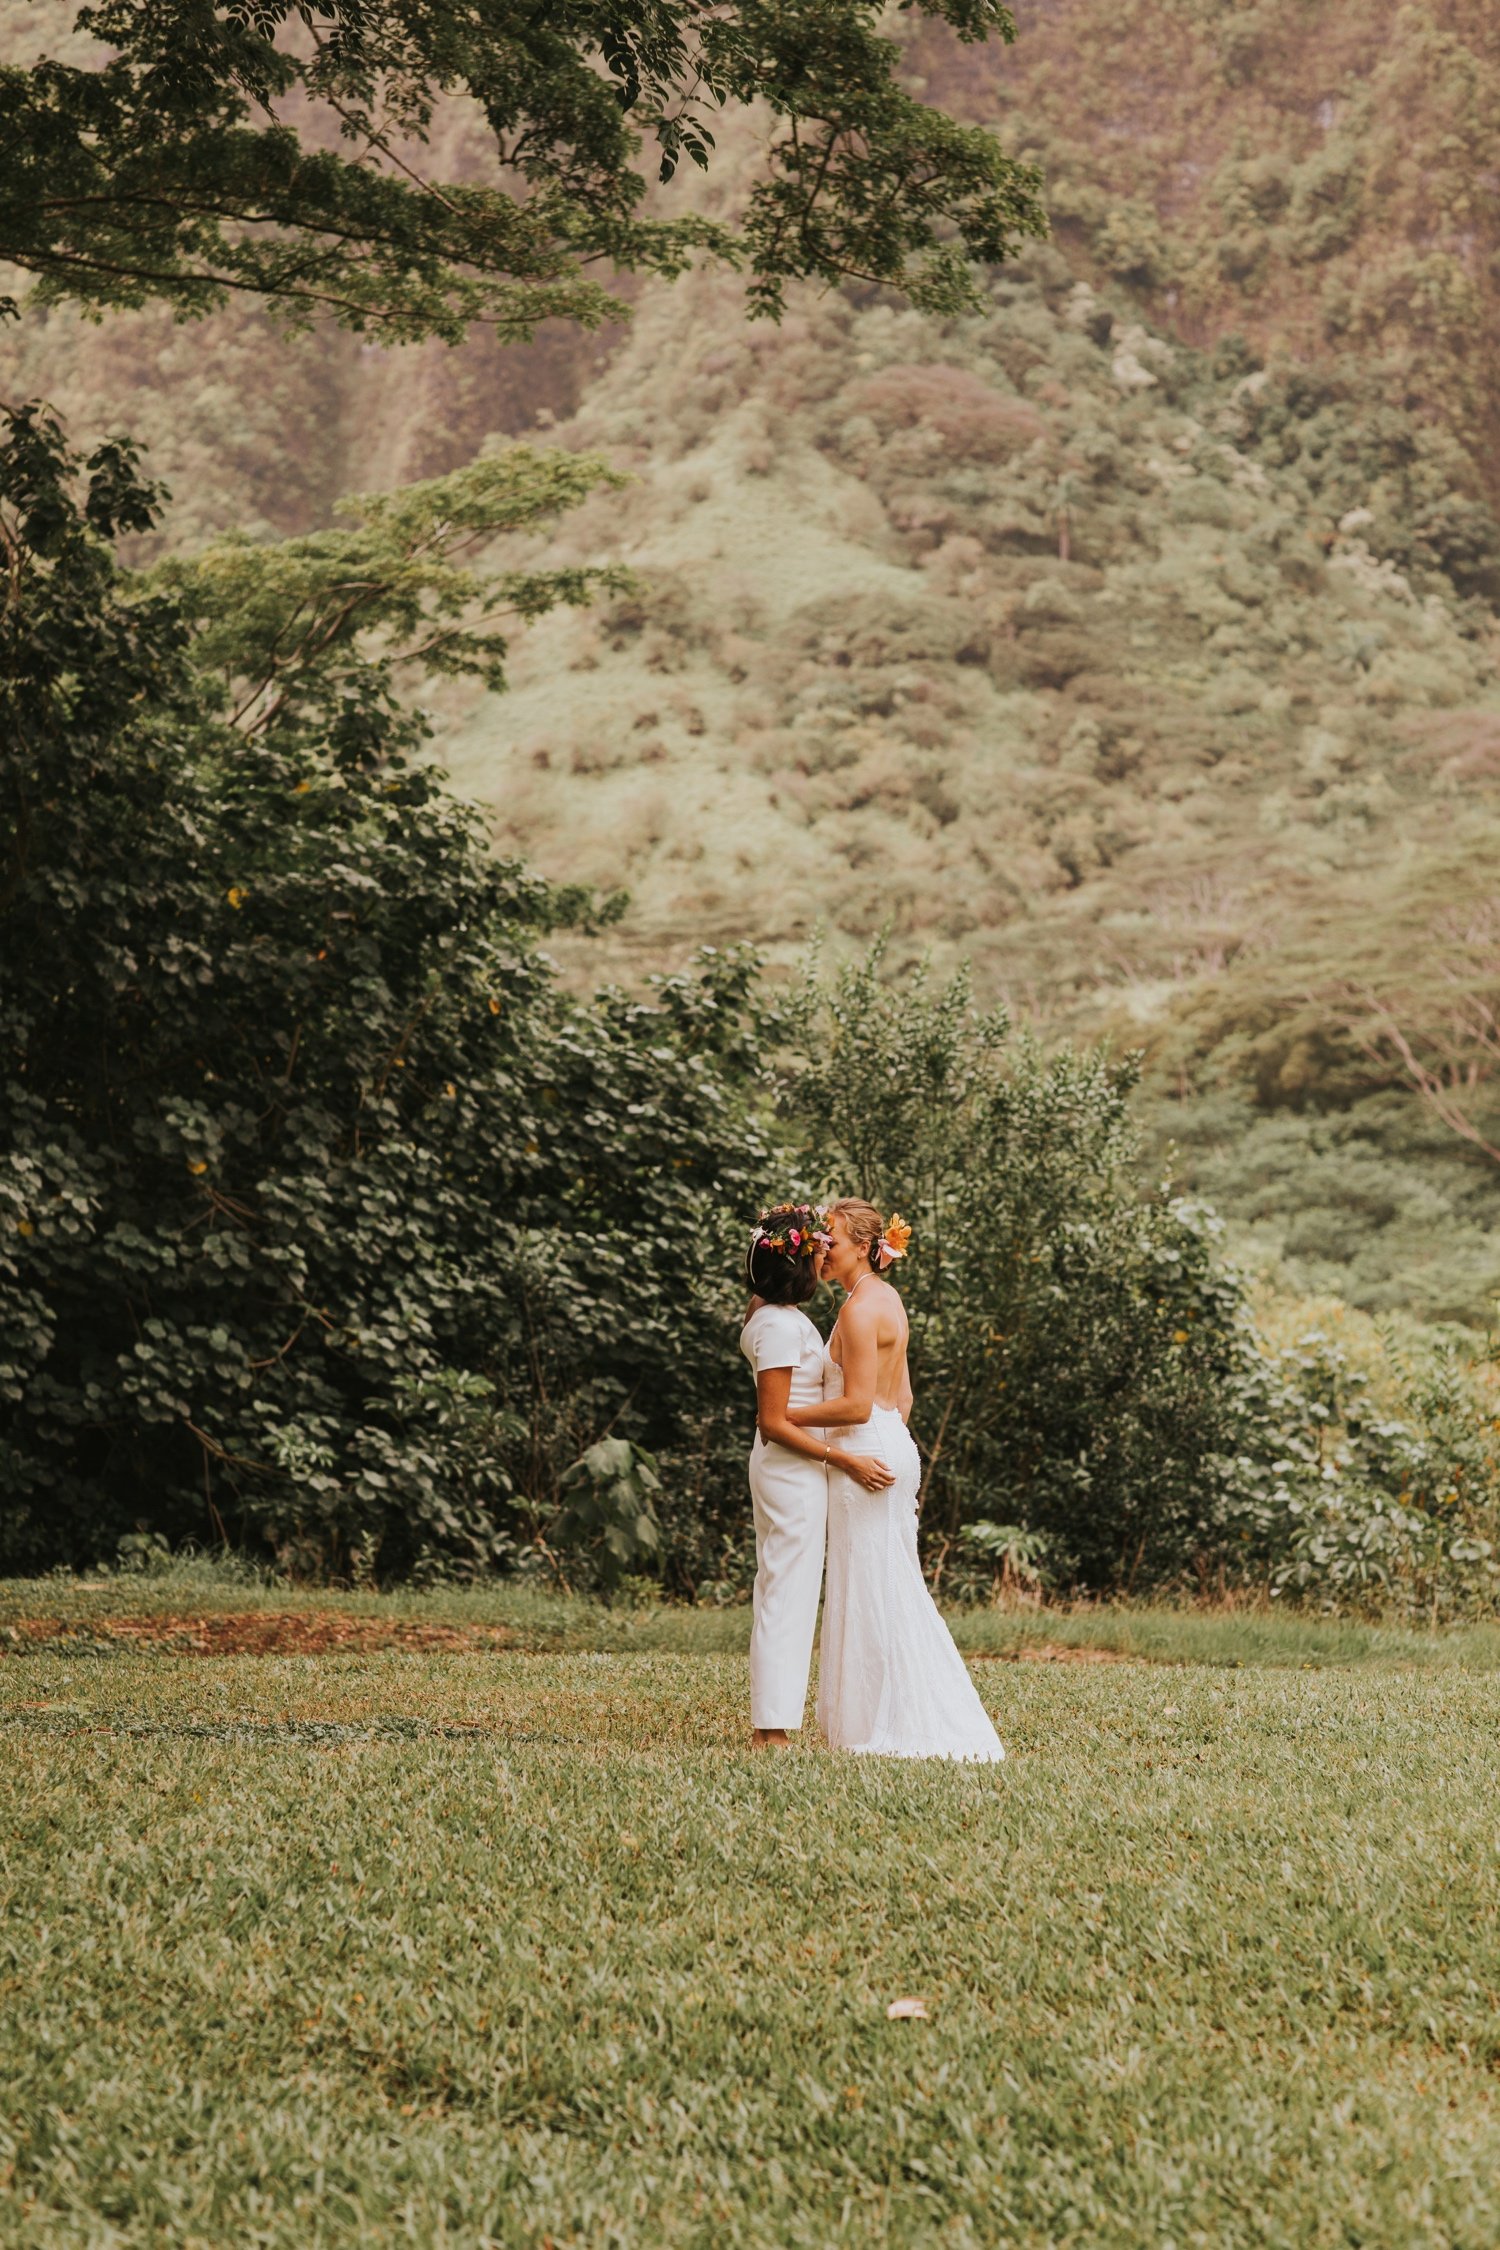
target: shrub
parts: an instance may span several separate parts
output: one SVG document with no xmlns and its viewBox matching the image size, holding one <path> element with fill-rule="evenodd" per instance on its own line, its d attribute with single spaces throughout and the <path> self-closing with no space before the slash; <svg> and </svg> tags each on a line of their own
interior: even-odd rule
<svg viewBox="0 0 1500 2250">
<path fill-rule="evenodd" d="M 840 407 L 851 417 L 867 417 L 882 434 L 911 429 L 928 430 L 950 456 L 982 462 L 1004 461 L 1047 435 L 1047 425 L 1035 407 L 1019 397 L 1005 395 L 968 369 L 950 364 L 892 365 L 851 385 L 841 396 Z"/>
<path fill-rule="evenodd" d="M 411 754 L 422 741 L 379 659 L 330 634 L 328 666 L 306 668 L 251 739 L 225 722 L 178 593 L 144 589 L 117 568 L 109 542 L 152 521 L 157 503 L 122 446 L 101 447 L 81 473 L 53 424 L 22 412 L 0 452 L 0 528 L 11 560 L 3 646 L 0 1151 L 0 1568 L 89 1561 L 133 1534 L 268 1543 L 305 1570 L 482 1570 L 505 1562 L 553 1517 L 567 1468 L 605 1435 L 654 1449 L 699 1433 L 726 1392 L 714 1249 L 764 1187 L 768 1152 L 744 1106 L 746 963 L 709 956 L 695 975 L 584 1005 L 562 995 L 536 938 L 585 906 L 489 856 L 477 822 Z M 248 597 L 255 556 L 238 550 L 235 597 L 261 638 L 286 564 L 273 549 Z M 297 615 L 321 598 L 306 551 L 293 556 Z M 231 611 L 210 629 L 216 666 L 235 671 Z M 461 495 L 428 493 L 445 522 Z M 188 590 L 201 611 L 212 570 Z"/>
<path fill-rule="evenodd" d="M 806 1138 L 807 1158 L 828 1186 L 902 1209 L 917 1225 L 912 1258 L 899 1277 L 912 1322 L 913 1430 L 924 1459 L 924 1527 L 929 1539 L 951 1539 L 963 1525 L 999 1519 L 1047 1539 L 1052 1572 L 1093 1588 L 1129 1588 L 1172 1576 L 1222 1549 L 1224 1490 L 1216 1465 L 1239 1429 L 1234 1382 L 1244 1344 L 1240 1285 L 1218 1260 L 1216 1222 L 1165 1191 L 1142 1195 L 1133 1170 L 1138 1148 L 1126 1105 L 1134 1068 L 1096 1054 L 1044 1054 L 1029 1040 L 1012 1038 L 1004 1016 L 976 1014 L 963 976 L 938 989 L 920 973 L 899 986 L 885 980 L 880 949 L 825 978 L 814 969 L 771 1026 L 784 1104 Z"/>
<path fill-rule="evenodd" d="M 1493 1608 L 1500 1589 L 1500 1450 L 1483 1380 L 1450 1343 L 1402 1351 L 1385 1335 L 1380 1400 L 1368 1370 L 1354 1365 L 1346 1348 L 1315 1327 L 1282 1351 L 1251 1354 L 1240 1366 L 1240 1412 L 1249 1450 L 1223 1465 L 1239 1577 L 1258 1580 L 1277 1599 L 1334 1610 L 1405 1613 L 1434 1619 Z"/>
<path fill-rule="evenodd" d="M 1493 1607 L 1500 1592 L 1500 1450 L 1490 1376 L 1446 1338 L 1401 1352 L 1388 1337 L 1379 1383 L 1319 1330 L 1278 1351 L 1257 1332 L 1242 1279 L 1221 1257 L 1219 1221 L 1163 1187 L 1142 1193 L 1137 1138 L 1128 1107 L 1133 1065 L 1064 1050 L 1050 1056 L 970 1005 L 966 981 L 886 980 L 880 949 L 826 977 L 814 967 L 768 1028 L 783 1100 L 805 1138 L 804 1166 L 840 1192 L 857 1192 L 916 1221 L 911 1259 L 894 1273 L 910 1312 L 915 1434 L 924 1462 L 923 1531 L 932 1568 L 950 1597 L 978 1598 L 1040 1586 L 1116 1593 L 1166 1585 L 1254 1587 L 1282 1602 L 1442 1616 Z"/>
</svg>

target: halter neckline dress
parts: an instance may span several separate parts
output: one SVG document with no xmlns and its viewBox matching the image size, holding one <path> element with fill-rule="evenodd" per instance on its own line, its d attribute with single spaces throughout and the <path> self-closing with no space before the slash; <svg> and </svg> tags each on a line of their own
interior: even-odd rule
<svg viewBox="0 0 1500 2250">
<path fill-rule="evenodd" d="M 876 1406 L 865 1426 L 830 1431 L 838 1447 L 883 1458 L 896 1479 L 886 1490 L 869 1493 L 833 1463 L 828 1476 L 827 1574 L 819 1655 L 818 1724 L 830 1746 L 869 1755 L 998 1763 L 1006 1753 L 922 1575 L 917 1544 L 917 1503 L 921 1472 L 919 1453 L 899 1409 Z M 842 1369 L 825 1348 L 822 1387 L 826 1399 L 843 1395 Z"/>
</svg>

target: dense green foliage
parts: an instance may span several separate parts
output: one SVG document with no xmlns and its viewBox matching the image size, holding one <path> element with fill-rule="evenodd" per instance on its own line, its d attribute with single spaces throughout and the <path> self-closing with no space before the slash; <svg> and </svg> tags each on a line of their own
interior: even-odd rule
<svg viewBox="0 0 1500 2250">
<path fill-rule="evenodd" d="M 823 982 L 812 973 L 777 1012 L 771 1041 L 784 1100 L 829 1187 L 864 1194 L 915 1219 L 918 1239 L 900 1280 L 912 1320 L 913 1429 L 924 1455 L 923 1528 L 934 1568 L 954 1591 L 1081 1584 L 1120 1592 L 1142 1583 L 1253 1584 L 1276 1597 L 1435 1615 L 1491 1607 L 1500 1588 L 1500 1456 L 1492 1379 L 1449 1336 L 1364 1354 L 1312 1327 L 1279 1346 L 1257 1329 L 1241 1278 L 1222 1258 L 1223 1223 L 1164 1184 L 1143 1195 L 1140 1131 L 1128 1105 L 1138 1059 L 1062 1049 L 1050 1055 L 971 1008 L 966 977 L 934 991 L 924 974 L 891 981 L 877 950 Z"/>
<path fill-rule="evenodd" d="M 30 2244 L 258 2241 L 269 2250 L 448 2240 L 525 2250 L 588 2239 L 636 2250 L 826 2250 L 831 2243 L 1159 2250 L 1163 2243 L 1377 2250 L 1493 2242 L 1500 2227 L 1493 1993 L 1500 1970 L 1494 1819 L 1500 1694 L 1493 1658 L 1429 1635 L 1344 1671 L 1307 1634 L 1302 1669 L 1255 1666 L 1258 1619 L 1212 1621 L 1221 1665 L 1189 1661 L 1208 1620 L 1141 1617 L 1168 1665 L 991 1664 L 975 1670 L 1011 1756 L 999 1774 L 793 1753 L 773 1761 L 744 1754 L 744 1656 L 349 1653 L 300 1661 L 84 1658 L 59 1645 L 1 1662 L 0 1971 L 6 1981 L 0 2234 Z M 929 2021 L 888 2020 L 901 1996 L 925 1998 Z"/>
<path fill-rule="evenodd" d="M 179 596 L 122 577 L 109 539 L 149 519 L 154 501 L 118 446 L 93 456 L 80 499 L 56 428 L 23 412 L 0 456 L 0 539 L 5 543 L 0 1000 L 3 1042 L 4 1551 L 15 1564 L 88 1559 L 134 1528 L 267 1538 L 312 1568 L 494 1565 L 552 1512 L 562 1471 L 618 1417 L 647 1445 L 700 1432 L 718 1339 L 694 1310 L 694 1274 L 730 1214 L 755 1201 L 766 1156 L 722 1063 L 737 1039 L 744 972 L 727 961 L 640 1002 L 613 995 L 581 1008 L 560 994 L 536 933 L 584 908 L 490 858 L 469 815 L 410 756 L 423 730 L 392 697 L 388 669 L 327 629 L 252 702 L 252 739 L 225 718 L 222 679 L 254 675 L 276 599 L 317 618 L 307 556 L 226 559 L 234 603 L 196 648 Z M 547 465 L 507 462 L 488 481 L 490 531 L 545 491 Z M 483 518 L 477 471 L 428 501 L 436 515 Z M 390 610 L 410 598 L 412 572 L 388 558 Z M 210 556 L 187 592 L 202 604 L 222 565 Z M 552 505 L 574 496 L 577 465 L 564 462 Z M 357 533 L 369 615 L 372 542 Z M 478 633 L 470 660 L 494 664 L 493 636 Z"/>
<path fill-rule="evenodd" d="M 1166 1194 L 1144 1198 L 1137 1190 L 1139 1143 L 1125 1103 L 1135 1072 L 1098 1054 L 1042 1056 L 1030 1041 L 1010 1042 L 1004 1017 L 976 1018 L 964 979 L 933 993 L 922 975 L 894 986 L 881 976 L 879 951 L 822 987 L 809 981 L 788 1006 L 787 1097 L 832 1186 L 903 1210 L 917 1236 L 901 1278 L 912 1322 L 913 1428 L 925 1457 L 923 1518 L 927 1537 L 953 1539 L 965 1522 L 999 1516 L 1043 1535 L 1054 1577 L 1120 1587 L 1174 1575 L 1196 1554 L 1216 1559 L 1223 1542 L 1222 1486 L 1212 1464 L 1238 1442 L 1233 1377 L 1243 1351 L 1240 1288 L 1218 1259 L 1210 1220 Z"/>
<path fill-rule="evenodd" d="M 23 410 L 0 457 L 5 819 L 0 1001 L 11 1064 L 2 1084 L 3 1553 L 13 1566 L 92 1560 L 140 1537 L 242 1539 L 294 1569 L 371 1577 L 526 1566 L 608 1584 L 628 1572 L 721 1600 L 743 1591 L 751 1556 L 742 1475 L 748 1391 L 734 1343 L 744 1216 L 793 1177 L 866 1190 L 918 1223 L 909 1286 L 929 1547 L 940 1571 L 970 1525 L 1010 1524 L 1006 1547 L 1048 1582 L 1120 1589 L 1198 1574 L 1350 1603 L 1462 1609 L 1490 1598 L 1498 1474 L 1480 1397 L 1456 1360 L 1360 1406 L 1361 1371 L 1316 1350 L 1277 1366 L 1260 1346 L 1206 1216 L 1168 1194 L 1141 1195 L 1129 1067 L 1015 1040 L 956 984 L 888 976 L 878 947 L 860 968 L 763 989 L 748 955 L 714 954 L 640 997 L 569 998 L 537 940 L 592 909 L 492 858 L 477 824 L 420 756 L 427 725 L 396 692 L 407 661 L 494 680 L 506 652 L 498 616 L 586 600 L 593 573 L 475 570 L 468 549 L 575 503 L 605 472 L 584 458 L 508 451 L 436 484 L 357 504 L 352 527 L 265 549 L 234 542 L 136 577 L 120 569 L 111 542 L 150 523 L 157 503 L 119 444 L 75 463 L 52 422 Z"/>
<path fill-rule="evenodd" d="M 936 309 L 954 310 L 973 295 L 964 259 L 1001 260 L 1021 233 L 1041 231 L 1034 173 L 1007 160 L 992 136 L 918 103 L 899 84 L 874 0 L 723 7 L 669 0 L 623 8 L 425 0 L 103 0 L 80 11 L 75 33 L 99 43 L 91 55 L 0 67 L 0 258 L 36 277 L 44 297 L 115 309 L 165 297 L 180 313 L 199 314 L 240 291 L 271 299 L 293 321 L 322 316 L 401 340 L 437 334 L 454 343 L 477 321 L 514 340 L 553 314 L 595 326 L 614 306 L 588 269 L 602 262 L 674 275 L 701 253 L 748 266 L 761 309 L 776 311 L 789 277 L 863 277 L 904 287 Z M 642 144 L 652 144 L 663 184 L 684 157 L 706 170 L 718 111 L 756 103 L 774 120 L 764 169 L 740 225 L 645 216 Z M 485 124 L 477 178 L 433 160 L 434 111 L 462 95 Z M 970 43 L 1015 36 L 1000 0 L 912 0 Z"/>
</svg>

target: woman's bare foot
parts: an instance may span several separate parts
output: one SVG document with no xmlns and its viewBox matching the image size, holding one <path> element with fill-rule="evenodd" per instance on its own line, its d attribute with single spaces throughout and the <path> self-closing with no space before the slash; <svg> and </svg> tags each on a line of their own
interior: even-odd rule
<svg viewBox="0 0 1500 2250">
<path fill-rule="evenodd" d="M 785 1748 L 789 1746 L 788 1730 L 780 1728 L 765 1729 L 757 1728 L 752 1731 L 752 1747 L 759 1749 Z"/>
</svg>

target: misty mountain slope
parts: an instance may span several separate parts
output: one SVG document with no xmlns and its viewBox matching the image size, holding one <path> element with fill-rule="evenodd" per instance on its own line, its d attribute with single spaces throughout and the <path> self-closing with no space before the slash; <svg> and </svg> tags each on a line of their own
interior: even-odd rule
<svg viewBox="0 0 1500 2250">
<path fill-rule="evenodd" d="M 1304 944 L 1362 912 L 1374 868 L 1405 894 L 1433 852 L 1447 863 L 1483 849 L 1494 793 L 1473 764 L 1500 724 L 1494 624 L 1484 604 L 1460 594 L 1410 520 L 1437 507 L 1403 432 L 1371 431 L 1304 379 L 1204 362 L 1114 315 L 1051 251 L 995 282 L 993 314 L 943 332 L 899 308 L 829 301 L 775 331 L 712 345 L 714 284 L 699 283 L 651 306 L 565 437 L 607 449 L 637 480 L 564 527 L 551 556 L 621 556 L 642 574 L 642 592 L 596 614 L 550 619 L 519 644 L 508 697 L 481 700 L 445 728 L 439 750 L 463 788 L 494 805 L 500 842 L 635 899 L 623 940 L 643 956 L 738 933 L 789 947 L 819 914 L 854 934 L 890 921 L 906 940 L 963 948 L 985 982 L 1052 1016 L 1122 1006 L 1145 1023 L 1249 946 Z"/>
<path fill-rule="evenodd" d="M 1197 347 L 1241 331 L 1259 352 L 1359 380 L 1443 428 L 1461 460 L 1460 482 L 1500 495 L 1500 205 L 1500 15 L 1488 0 L 1254 0 L 1017 0 L 1015 46 L 964 46 L 919 19 L 893 17 L 912 81 L 956 113 L 996 126 L 1012 149 L 1043 163 L 1055 240 L 1080 276 L 1127 292 L 1153 326 Z M 504 352 L 478 334 L 456 352 L 430 345 L 393 351 L 328 332 L 288 340 L 253 310 L 238 306 L 180 331 L 163 311 L 119 316 L 101 329 L 56 311 L 0 332 L 0 384 L 55 397 L 87 433 L 125 414 L 177 495 L 179 537 L 238 524 L 293 532 L 324 519 L 330 494 L 437 472 L 470 458 L 485 436 L 571 415 L 618 341 L 618 330 L 591 339 L 549 324 L 533 345 Z M 736 117 L 720 130 L 721 162 L 705 183 L 688 167 L 653 199 L 665 214 L 692 202 L 721 214 L 733 208 L 755 149 L 755 124 Z M 0 59 L 29 60 L 46 50 L 79 57 L 68 5 L 0 0 Z M 486 161 L 472 124 L 458 112 L 438 118 L 434 156 L 457 177 Z"/>
<path fill-rule="evenodd" d="M 996 126 L 1014 148 L 1044 164 L 1055 239 L 1099 276 L 1127 284 L 1152 320 L 1197 345 L 1238 329 L 1264 354 L 1371 372 L 1384 395 L 1413 404 L 1455 433 L 1493 499 L 1500 498 L 1500 394 L 1490 374 L 1500 353 L 1500 206 L 1500 11 L 1484 0 L 1245 0 L 1019 0 L 1015 47 L 958 50 L 914 27 L 911 58 L 930 98 Z"/>
<path fill-rule="evenodd" d="M 1415 952 L 1451 903 L 1491 892 L 1500 765 L 1500 646 L 1483 585 L 1494 538 L 1441 431 L 1395 406 L 1372 415 L 1302 367 L 1258 367 L 1240 346 L 1193 354 L 1132 320 L 1129 298 L 1094 291 L 1046 248 L 994 283 L 989 316 L 941 329 L 891 305 L 824 302 L 773 333 L 734 330 L 723 284 L 700 283 L 650 305 L 564 439 L 606 449 L 637 481 L 564 527 L 552 560 L 621 556 L 641 573 L 641 592 L 592 615 L 552 618 L 518 643 L 509 695 L 447 708 L 438 747 L 460 785 L 492 807 L 497 841 L 551 870 L 631 892 L 631 910 L 605 951 L 626 972 L 680 959 L 693 943 L 750 937 L 788 961 L 821 917 L 849 942 L 890 924 L 901 950 L 972 960 L 980 986 L 1048 1025 L 1147 1045 L 1158 1132 L 1183 1144 L 1181 1166 L 1308 1286 L 1449 1317 L 1481 1318 L 1500 1281 L 1493 1175 L 1404 1098 L 1351 1070 L 1308 1002 L 1331 977 L 1382 976 Z"/>
</svg>

